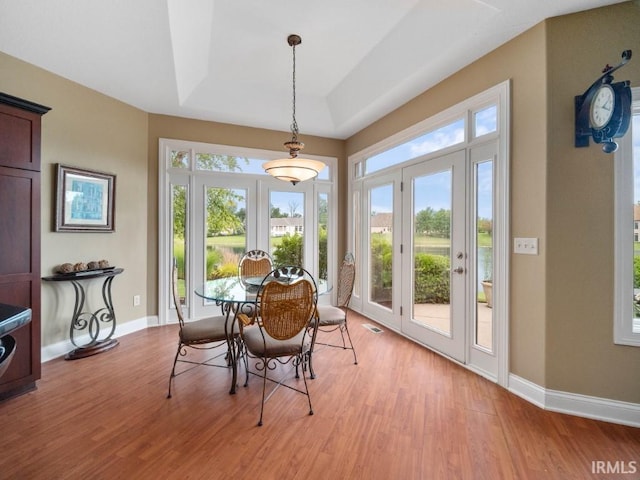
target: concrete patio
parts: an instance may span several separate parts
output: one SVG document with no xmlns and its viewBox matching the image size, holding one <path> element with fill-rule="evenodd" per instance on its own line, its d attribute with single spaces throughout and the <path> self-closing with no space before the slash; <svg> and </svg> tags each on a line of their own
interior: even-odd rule
<svg viewBox="0 0 640 480">
<path fill-rule="evenodd" d="M 442 331 L 448 333 L 450 332 L 450 304 L 416 304 L 414 307 L 414 319 L 433 329 Z M 476 343 L 481 346 L 488 349 L 493 349 L 492 338 L 492 309 L 488 307 L 486 303 L 477 302 L 477 336 Z"/>
</svg>

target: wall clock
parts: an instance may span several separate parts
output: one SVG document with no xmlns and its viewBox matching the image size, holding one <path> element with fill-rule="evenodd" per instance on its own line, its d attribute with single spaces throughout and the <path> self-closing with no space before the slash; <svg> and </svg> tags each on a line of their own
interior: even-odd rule
<svg viewBox="0 0 640 480">
<path fill-rule="evenodd" d="M 595 143 L 602 144 L 603 151 L 607 153 L 615 152 L 619 146 L 612 139 L 621 137 L 627 132 L 631 117 L 631 90 L 629 81 L 613 82 L 613 72 L 626 64 L 631 58 L 632 54 L 631 50 L 625 50 L 622 54 L 622 61 L 615 68 L 608 65 L 604 68 L 603 73 L 582 95 L 575 97 L 575 147 L 589 147 L 589 139 L 592 138 Z"/>
</svg>

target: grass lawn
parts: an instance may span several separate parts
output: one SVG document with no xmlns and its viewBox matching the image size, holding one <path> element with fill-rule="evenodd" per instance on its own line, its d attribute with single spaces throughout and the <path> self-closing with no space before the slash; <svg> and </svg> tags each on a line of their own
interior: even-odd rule
<svg viewBox="0 0 640 480">
<path fill-rule="evenodd" d="M 228 235 L 230 236 L 225 236 L 207 237 L 207 246 L 218 246 L 241 247 L 246 244 L 246 236 L 242 235 Z"/>
<path fill-rule="evenodd" d="M 227 236 L 207 237 L 207 246 L 217 246 L 240 247 L 244 246 L 247 238 L 243 235 L 231 235 Z M 420 235 L 416 235 L 415 240 L 416 246 L 448 246 L 450 242 L 450 238 L 432 237 Z M 478 235 L 478 245 L 484 247 L 492 245 L 492 236 L 483 232 Z M 282 237 L 272 237 L 271 240 L 274 246 L 280 245 Z M 635 244 L 636 251 L 640 252 L 640 244 Z M 391 241 L 391 234 L 385 234 L 389 241 Z"/>
<path fill-rule="evenodd" d="M 436 237 L 432 237 L 420 235 L 417 235 L 414 237 L 416 246 L 448 246 L 450 243 L 450 239 L 446 238 Z M 478 236 L 478 245 L 482 247 L 488 247 L 492 246 L 492 238 L 490 234 L 484 233 L 480 233 Z"/>
<path fill-rule="evenodd" d="M 216 247 L 216 246 L 229 247 L 244 247 L 246 243 L 246 237 L 243 235 L 228 235 L 230 236 L 225 236 L 207 237 L 207 246 Z M 282 237 L 271 237 L 271 242 L 273 246 L 279 246 L 282 240 Z"/>
</svg>

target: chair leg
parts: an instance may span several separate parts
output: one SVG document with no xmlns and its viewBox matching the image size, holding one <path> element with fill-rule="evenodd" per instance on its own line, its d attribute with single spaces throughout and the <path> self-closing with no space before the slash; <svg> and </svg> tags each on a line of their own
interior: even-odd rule
<svg viewBox="0 0 640 480">
<path fill-rule="evenodd" d="M 231 352 L 228 349 L 225 355 L 225 359 L 227 363 L 227 367 L 232 367 L 233 363 Z"/>
<path fill-rule="evenodd" d="M 238 345 L 237 345 L 239 357 L 238 357 L 237 361 L 240 362 L 241 357 L 244 364 L 245 370 L 245 375 L 246 375 L 245 379 L 244 388 L 248 386 L 249 377 L 248 360 L 248 354 L 246 351 L 246 349 L 241 341 L 242 340 L 238 340 Z"/>
<path fill-rule="evenodd" d="M 309 369 L 310 378 L 315 380 L 315 374 L 313 370 L 311 358 L 312 358 L 312 352 L 308 351 L 301 356 L 301 361 L 296 363 L 295 370 L 295 377 L 296 379 L 300 377 L 299 372 L 299 366 L 302 365 L 303 377 L 305 372 Z"/>
<path fill-rule="evenodd" d="M 312 360 L 313 356 L 313 352 L 312 350 L 308 352 L 307 357 L 308 357 L 308 361 L 310 376 L 311 379 L 315 379 L 316 377 L 313 367 L 313 362 Z"/>
<path fill-rule="evenodd" d="M 318 329 L 317 325 L 313 330 L 311 341 L 311 345 L 310 349 L 307 353 L 307 357 L 308 361 L 310 377 L 311 379 L 315 379 L 316 378 L 312 363 L 313 353 L 317 338 Z"/>
<path fill-rule="evenodd" d="M 307 383 L 306 377 L 307 376 L 303 375 L 303 379 L 305 387 L 306 394 L 308 399 L 309 407 L 309 415 L 313 415 L 314 412 L 313 411 L 310 396 Z"/>
<path fill-rule="evenodd" d="M 302 363 L 303 377 L 306 370 L 306 366 L 304 363 L 304 356 L 302 361 L 296 362 L 295 367 L 295 377 L 296 379 L 300 378 L 299 372 L 299 368 Z"/>
<path fill-rule="evenodd" d="M 173 379 L 175 376 L 175 368 L 177 363 L 177 359 L 179 355 L 182 344 L 183 343 L 179 342 L 176 354 L 174 358 L 174 360 L 172 369 L 169 380 L 169 385 L 167 398 L 171 398 L 171 388 Z"/>
<path fill-rule="evenodd" d="M 342 323 L 339 328 L 340 333 L 343 344 L 343 349 L 347 349 L 344 334 L 344 330 L 346 330 L 346 324 L 344 323 Z"/>
<path fill-rule="evenodd" d="M 348 339 L 352 349 L 354 357 L 354 364 L 358 364 L 357 358 L 354 346 L 350 336 L 347 323 L 345 321 L 344 326 L 344 330 L 346 331 Z M 344 342 L 344 338 L 343 336 L 343 340 Z"/>
<path fill-rule="evenodd" d="M 263 384 L 262 400 L 261 405 L 260 418 L 258 423 L 258 427 L 263 425 L 263 415 L 265 399 L 266 384 L 267 378 L 267 364 L 265 361 L 264 365 Z M 263 361 L 265 360 L 264 358 Z"/>
<path fill-rule="evenodd" d="M 354 359 L 354 364 L 357 365 L 358 364 L 356 352 L 348 329 L 348 325 L 346 321 L 339 325 L 336 329 L 338 329 L 340 333 L 343 344 L 341 347 L 336 340 L 335 343 L 319 343 L 322 345 L 339 348 L 347 349 L 351 349 L 353 353 Z M 312 354 L 311 352 L 309 361 L 310 367 L 311 378 L 314 379 L 315 377 L 315 372 L 313 371 L 312 360 Z M 345 332 L 346 332 L 347 337 L 350 347 L 346 347 Z M 328 330 L 328 332 L 334 332 L 335 330 Z"/>
</svg>

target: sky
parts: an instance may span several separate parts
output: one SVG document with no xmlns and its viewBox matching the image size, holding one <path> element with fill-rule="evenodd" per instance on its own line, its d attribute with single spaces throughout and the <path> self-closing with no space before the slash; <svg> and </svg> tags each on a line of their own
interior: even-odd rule
<svg viewBox="0 0 640 480">
<path fill-rule="evenodd" d="M 437 152 L 451 146 L 464 143 L 465 137 L 465 123 L 462 118 L 367 159 L 366 172 L 371 173 L 429 153 Z M 417 211 L 429 206 L 436 211 L 442 209 L 451 210 L 451 177 L 449 169 L 444 171 L 435 172 L 427 177 L 420 177 L 414 178 L 414 197 L 413 201 Z M 493 182 L 490 161 L 478 165 L 477 170 L 478 192 L 478 215 L 483 218 L 492 219 L 492 204 L 491 199 Z M 475 113 L 473 126 L 475 133 L 475 138 L 497 130 L 497 107 L 493 105 Z M 391 192 L 390 188 L 378 188 L 371 191 L 371 211 L 380 213 L 392 211 Z"/>
</svg>

